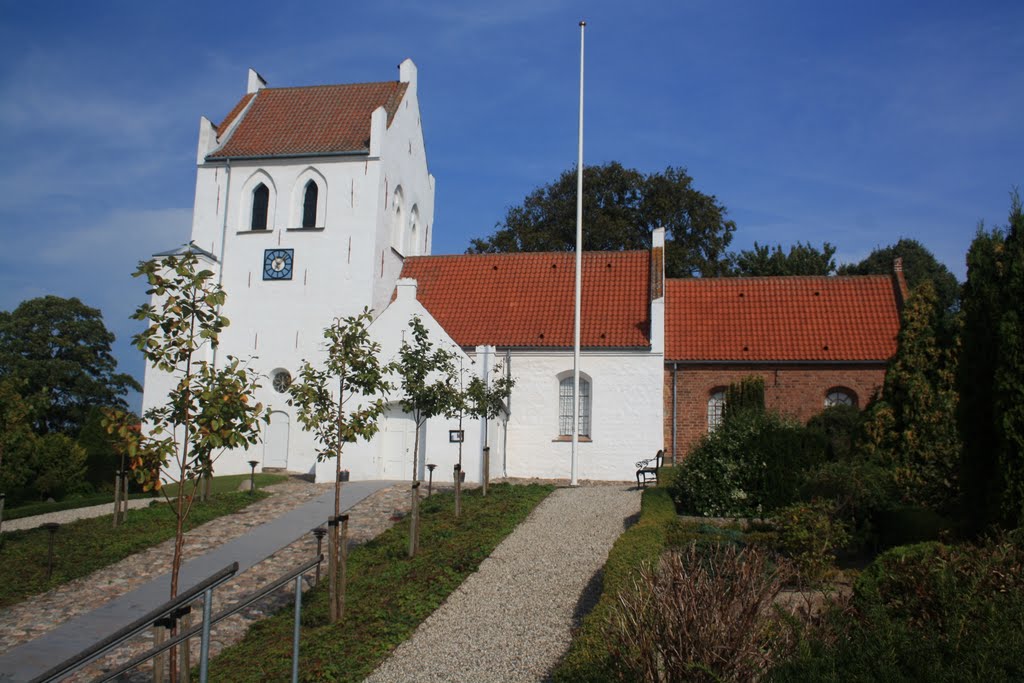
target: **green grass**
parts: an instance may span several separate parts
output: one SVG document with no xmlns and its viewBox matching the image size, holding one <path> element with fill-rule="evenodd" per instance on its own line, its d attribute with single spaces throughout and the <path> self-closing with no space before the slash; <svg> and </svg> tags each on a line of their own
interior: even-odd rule
<svg viewBox="0 0 1024 683">
<path fill-rule="evenodd" d="M 452 495 L 436 494 L 422 503 L 420 552 L 414 560 L 407 559 L 408 521 L 403 521 L 374 540 L 355 549 L 349 557 L 346 618 L 333 627 L 328 622 L 326 580 L 304 597 L 300 669 L 303 681 L 361 681 L 462 583 L 509 533 L 554 489 L 546 485 L 515 486 L 503 484 L 490 487 L 488 497 L 482 498 L 478 489 L 464 492 L 462 518 L 454 519 Z M 212 662 L 210 679 L 218 681 L 248 681 L 289 680 L 293 621 L 291 606 L 254 626 L 243 641 L 225 651 Z"/>
<path fill-rule="evenodd" d="M 113 507 L 113 493 L 104 493 L 65 499 L 61 501 L 28 503 L 12 508 L 5 508 L 3 518 L 7 521 L 54 512 L 106 504 Z M 248 483 L 249 475 L 227 475 L 213 478 L 210 493 L 215 494 L 237 491 L 243 481 Z M 259 488 L 287 480 L 287 475 L 267 473 L 256 473 L 256 486 Z M 152 498 L 158 500 L 163 500 L 162 494 L 146 493 L 133 493 L 128 496 L 131 500 Z M 177 485 L 170 485 L 166 487 L 168 494 L 173 497 L 176 493 Z"/>
<path fill-rule="evenodd" d="M 111 515 L 82 520 L 62 525 L 55 534 L 53 575 L 50 580 L 46 579 L 49 533 L 42 529 L 5 532 L 0 540 L 0 609 L 107 566 L 174 536 L 174 516 L 170 506 L 157 504 L 151 507 L 130 511 L 126 523 L 113 530 Z M 254 496 L 239 491 L 212 496 L 207 503 L 195 503 L 187 520 L 187 530 L 218 517 L 235 512 L 267 495 L 259 492 Z"/>
</svg>

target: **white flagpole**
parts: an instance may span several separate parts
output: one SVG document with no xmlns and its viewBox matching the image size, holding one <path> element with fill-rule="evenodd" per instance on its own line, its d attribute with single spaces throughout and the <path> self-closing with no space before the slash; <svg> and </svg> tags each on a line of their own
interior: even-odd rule
<svg viewBox="0 0 1024 683">
<path fill-rule="evenodd" d="M 573 407 L 573 423 L 571 457 L 571 473 L 570 486 L 578 486 L 579 409 L 580 405 L 580 349 L 582 262 L 583 167 L 583 115 L 584 73 L 584 33 L 586 22 L 580 20 L 580 85 L 579 104 L 577 205 L 574 308 Z"/>
</svg>

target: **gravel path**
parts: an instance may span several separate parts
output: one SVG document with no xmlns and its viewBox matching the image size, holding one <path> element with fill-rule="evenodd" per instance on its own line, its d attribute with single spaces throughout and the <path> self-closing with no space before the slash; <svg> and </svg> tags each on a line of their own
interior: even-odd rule
<svg viewBox="0 0 1024 683">
<path fill-rule="evenodd" d="M 578 607 L 593 576 L 600 570 L 614 541 L 624 531 L 630 517 L 639 511 L 640 493 L 624 483 L 555 490 L 492 554 L 403 645 L 367 679 L 368 683 L 391 683 L 407 681 L 470 681 L 477 682 L 543 681 L 568 648 L 572 628 L 579 623 Z"/>
<path fill-rule="evenodd" d="M 80 519 L 93 518 L 113 513 L 113 502 L 100 505 L 71 509 L 27 517 L 8 521 L 4 520 L 1 527 L 5 531 L 11 531 L 34 528 L 46 523 L 55 522 L 63 524 Z M 136 509 L 149 506 L 156 498 L 129 499 L 129 509 Z"/>
</svg>

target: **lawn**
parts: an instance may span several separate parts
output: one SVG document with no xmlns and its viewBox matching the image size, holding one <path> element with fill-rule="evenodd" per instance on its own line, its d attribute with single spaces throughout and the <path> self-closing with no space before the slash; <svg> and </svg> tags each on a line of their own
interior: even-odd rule
<svg viewBox="0 0 1024 683">
<path fill-rule="evenodd" d="M 8 521 L 54 512 L 106 504 L 113 507 L 113 493 L 103 493 L 64 499 L 60 501 L 27 503 L 13 508 L 4 508 L 3 520 Z M 249 474 L 227 475 L 213 478 L 211 488 L 213 494 L 238 490 L 242 482 L 248 482 Z M 256 487 L 258 488 L 287 480 L 287 475 L 266 473 L 256 473 Z M 163 495 L 146 492 L 129 494 L 130 499 L 151 499 L 163 500 Z M 168 485 L 168 495 L 174 496 L 178 485 Z"/>
<path fill-rule="evenodd" d="M 420 551 L 415 559 L 407 559 L 408 521 L 403 521 L 374 540 L 355 549 L 349 556 L 346 618 L 332 627 L 328 622 L 326 581 L 303 597 L 300 675 L 304 681 L 361 681 L 462 583 L 509 533 L 554 489 L 550 486 L 492 485 L 485 499 L 478 489 L 463 493 L 463 516 L 455 520 L 452 494 L 438 494 L 423 500 Z M 242 642 L 226 650 L 212 662 L 210 679 L 220 681 L 289 680 L 294 617 L 290 607 L 254 626 Z"/>
<path fill-rule="evenodd" d="M 4 533 L 0 543 L 0 608 L 7 607 L 29 597 L 90 573 L 173 537 L 175 528 L 173 511 L 166 504 L 157 504 L 150 507 L 130 511 L 126 522 L 117 529 L 112 529 L 112 515 L 81 520 L 61 525 L 54 537 L 54 560 L 52 578 L 46 580 L 49 533 L 41 528 Z M 195 503 L 187 521 L 188 530 L 218 517 L 235 512 L 268 495 L 258 491 L 256 497 L 242 491 L 214 495 L 205 503 Z"/>
</svg>

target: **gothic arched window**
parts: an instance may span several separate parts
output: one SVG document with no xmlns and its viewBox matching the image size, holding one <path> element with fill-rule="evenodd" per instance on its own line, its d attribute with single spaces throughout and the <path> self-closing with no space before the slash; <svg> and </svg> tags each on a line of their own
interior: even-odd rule
<svg viewBox="0 0 1024 683">
<path fill-rule="evenodd" d="M 253 190 L 251 221 L 251 230 L 266 230 L 268 226 L 269 190 L 265 184 L 261 183 Z"/>
<path fill-rule="evenodd" d="M 302 220 L 301 227 L 306 228 L 316 227 L 317 209 L 317 204 L 319 191 L 316 182 L 311 180 L 306 183 L 304 194 Z"/>
</svg>

